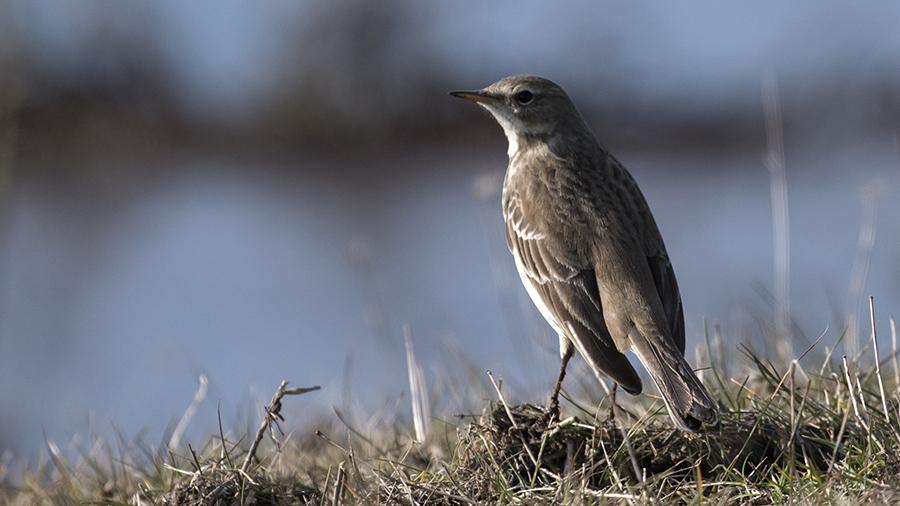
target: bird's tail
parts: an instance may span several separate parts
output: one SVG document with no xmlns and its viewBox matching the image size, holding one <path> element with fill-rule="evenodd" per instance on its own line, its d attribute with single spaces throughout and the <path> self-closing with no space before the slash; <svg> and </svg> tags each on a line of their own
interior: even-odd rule
<svg viewBox="0 0 900 506">
<path fill-rule="evenodd" d="M 716 424 L 718 417 L 716 404 L 672 341 L 661 336 L 655 339 L 648 339 L 635 330 L 630 334 L 633 350 L 646 368 L 662 395 L 671 417 L 679 428 L 694 431 L 698 430 L 702 424 Z"/>
</svg>

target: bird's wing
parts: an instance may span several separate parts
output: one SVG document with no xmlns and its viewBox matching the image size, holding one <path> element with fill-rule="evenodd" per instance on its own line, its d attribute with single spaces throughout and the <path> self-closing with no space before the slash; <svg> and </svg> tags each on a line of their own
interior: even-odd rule
<svg viewBox="0 0 900 506">
<path fill-rule="evenodd" d="M 657 292 L 661 302 L 668 325 L 670 334 L 674 342 L 683 355 L 685 350 L 685 329 L 682 303 L 675 275 L 662 238 L 644 197 L 633 178 L 617 160 L 610 155 L 606 160 L 608 166 L 616 175 L 616 179 L 620 181 L 623 190 L 629 197 L 627 201 L 631 208 L 628 214 L 639 221 L 638 229 L 643 232 L 645 252 Z"/>
<path fill-rule="evenodd" d="M 554 240 L 537 227 L 534 220 L 530 219 L 520 197 L 514 194 L 507 196 L 504 211 L 507 227 L 507 240 L 510 250 L 517 259 L 517 268 L 534 302 L 557 331 L 564 332 L 596 371 L 613 379 L 627 391 L 634 394 L 641 392 L 641 380 L 628 360 L 616 347 L 608 330 L 603 316 L 596 276 L 591 265 L 583 265 L 554 245 Z"/>
<path fill-rule="evenodd" d="M 672 339 L 683 355 L 685 351 L 685 326 L 682 303 L 673 268 L 664 247 L 662 250 L 648 256 L 648 260 L 656 288 L 662 303 L 663 309 L 665 313 Z"/>
</svg>

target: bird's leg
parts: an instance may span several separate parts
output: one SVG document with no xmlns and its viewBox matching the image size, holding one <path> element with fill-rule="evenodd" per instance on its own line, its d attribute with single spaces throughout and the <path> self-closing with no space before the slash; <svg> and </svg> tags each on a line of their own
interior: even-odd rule
<svg viewBox="0 0 900 506">
<path fill-rule="evenodd" d="M 611 392 L 609 398 L 609 402 L 610 406 L 608 415 L 607 422 L 613 422 L 615 418 L 615 406 L 616 408 L 615 400 L 617 391 L 618 383 L 614 381 Z"/>
<path fill-rule="evenodd" d="M 551 398 L 549 412 L 549 418 L 555 417 L 559 420 L 559 404 L 558 399 L 568 363 L 574 352 L 574 346 L 569 346 L 566 350 L 562 358 L 562 364 L 557 383 Z"/>
</svg>

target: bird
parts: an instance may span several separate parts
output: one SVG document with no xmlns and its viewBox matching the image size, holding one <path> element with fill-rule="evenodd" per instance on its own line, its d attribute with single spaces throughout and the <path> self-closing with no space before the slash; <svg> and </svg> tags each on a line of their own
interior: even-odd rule
<svg viewBox="0 0 900 506">
<path fill-rule="evenodd" d="M 562 363 L 549 411 L 559 417 L 558 397 L 569 360 L 577 349 L 598 378 L 608 377 L 633 396 L 642 393 L 642 380 L 624 353 L 633 351 L 658 387 L 673 422 L 681 430 L 698 431 L 703 424 L 716 425 L 718 418 L 717 405 L 684 358 L 685 332 L 682 302 L 675 275 L 661 235 L 647 203 L 635 180 L 619 161 L 603 147 L 563 89 L 550 80 L 536 76 L 522 75 L 505 78 L 481 90 L 449 92 L 453 96 L 474 102 L 488 111 L 502 127 L 508 140 L 509 162 L 503 182 L 502 206 L 507 242 L 523 285 L 544 318 L 558 334 Z"/>
</svg>

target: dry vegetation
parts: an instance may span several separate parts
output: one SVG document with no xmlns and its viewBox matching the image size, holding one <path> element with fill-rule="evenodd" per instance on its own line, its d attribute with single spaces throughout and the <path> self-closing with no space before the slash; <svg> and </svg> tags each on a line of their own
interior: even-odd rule
<svg viewBox="0 0 900 506">
<path fill-rule="evenodd" d="M 374 433 L 362 433 L 338 421 L 299 429 L 285 436 L 279 428 L 281 395 L 304 391 L 279 389 L 257 433 L 238 436 L 221 431 L 200 449 L 187 443 L 172 451 L 121 439 L 115 444 L 98 439 L 77 462 L 66 462 L 51 444 L 50 460 L 16 479 L 6 478 L 0 487 L 0 504 L 148 504 L 173 505 L 290 504 L 721 504 L 893 504 L 900 499 L 900 466 L 896 351 L 875 366 L 860 368 L 864 356 L 838 361 L 827 356 L 817 367 L 801 367 L 804 357 L 779 367 L 745 350 L 752 366 L 741 377 L 723 378 L 715 366 L 706 372 L 707 381 L 721 405 L 721 423 L 694 434 L 675 430 L 652 396 L 643 396 L 627 408 L 618 405 L 611 420 L 606 400 L 597 409 L 568 400 L 576 416 L 548 421 L 543 408 L 530 405 L 508 406 L 501 395 L 478 416 L 459 416 L 452 420 L 435 420 L 431 434 L 420 443 L 410 436 L 414 429 L 394 414 L 380 420 Z"/>
</svg>

